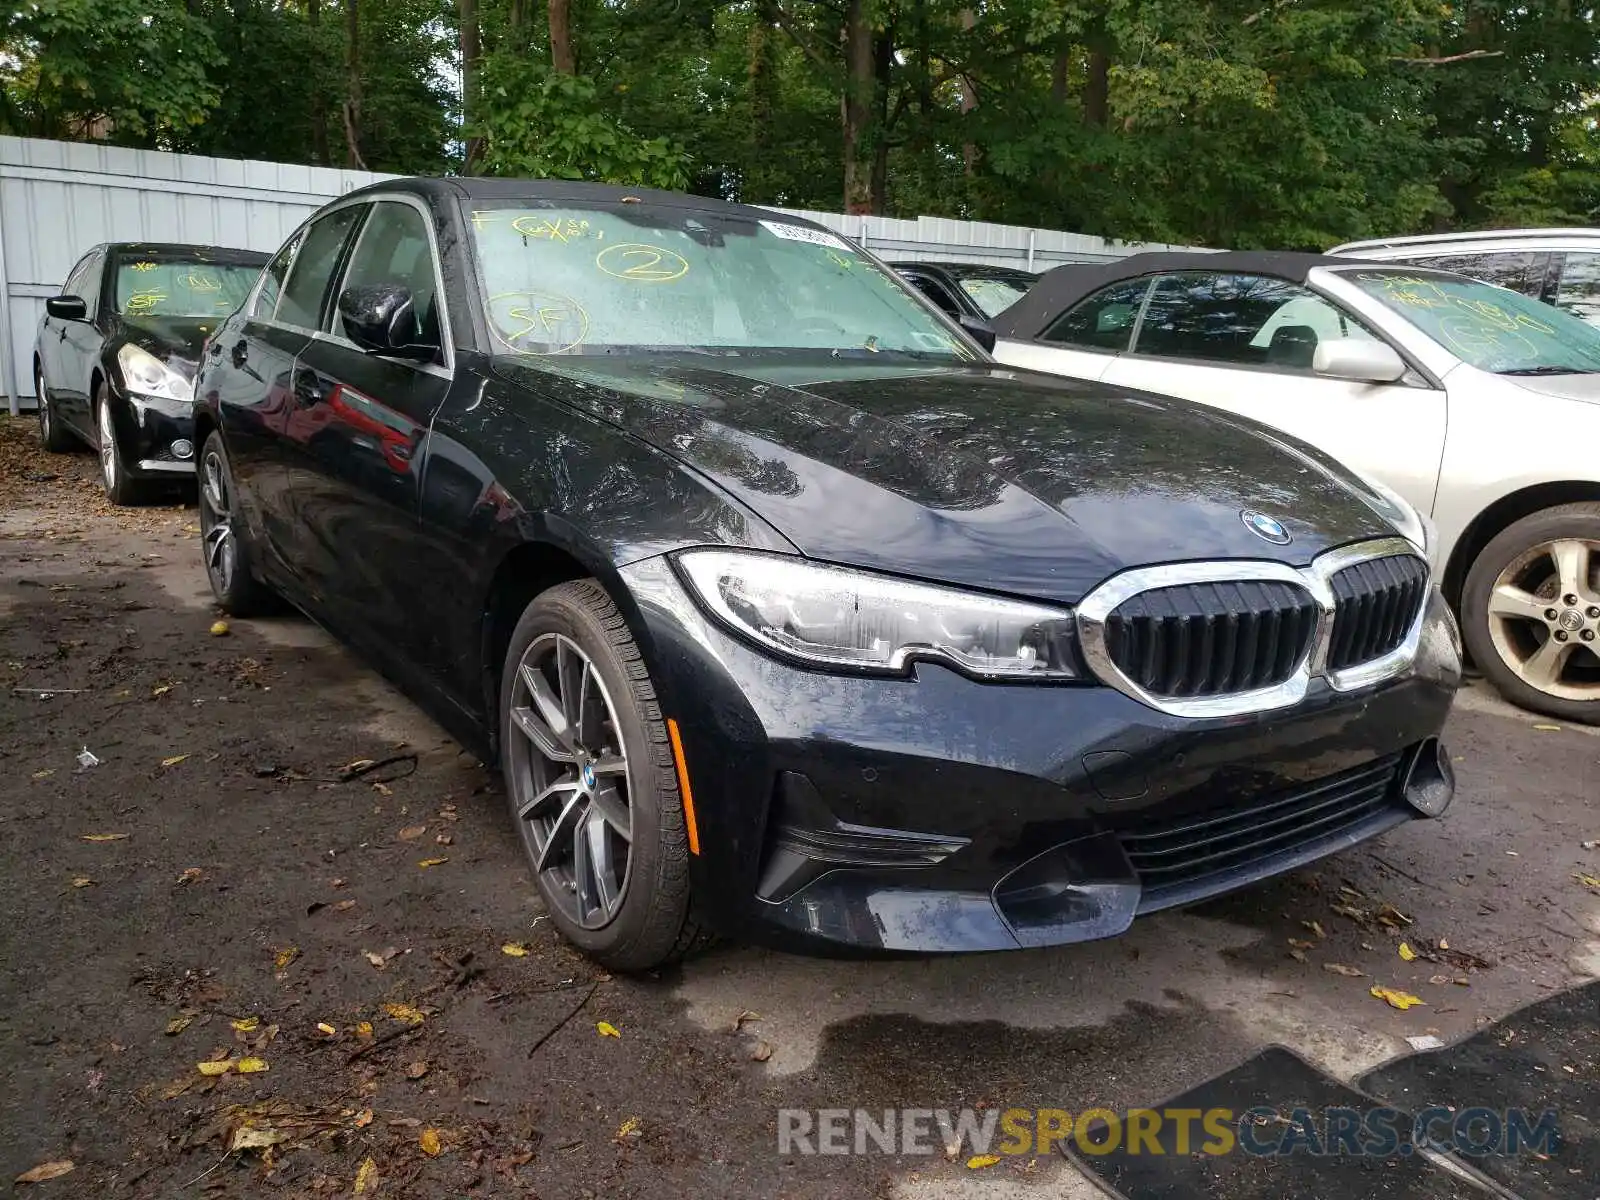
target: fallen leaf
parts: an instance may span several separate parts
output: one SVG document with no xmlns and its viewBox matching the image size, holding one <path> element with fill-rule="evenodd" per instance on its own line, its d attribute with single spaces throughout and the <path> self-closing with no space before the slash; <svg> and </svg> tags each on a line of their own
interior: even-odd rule
<svg viewBox="0 0 1600 1200">
<path fill-rule="evenodd" d="M 45 1182 L 62 1177 L 75 1169 L 75 1164 L 70 1160 L 55 1160 L 40 1164 L 16 1177 L 15 1184 L 29 1184 Z"/>
<path fill-rule="evenodd" d="M 528 948 L 524 943 L 508 943 L 501 945 L 501 952 L 508 956 L 520 958 L 528 955 Z"/>
<path fill-rule="evenodd" d="M 762 1019 L 759 1013 L 749 1010 L 742 1010 L 734 1019 L 730 1032 L 736 1034 L 740 1033 L 743 1025 L 748 1022 L 758 1021 Z"/>
<path fill-rule="evenodd" d="M 319 1022 L 316 1026 L 317 1030 L 326 1036 L 332 1037 L 337 1035 L 337 1030 L 335 1026 L 325 1022 Z"/>
<path fill-rule="evenodd" d="M 392 1018 L 407 1024 L 420 1024 L 425 1018 L 425 1014 L 417 1008 L 408 1004 L 397 1002 L 390 1002 L 383 1005 L 384 1011 Z"/>
<path fill-rule="evenodd" d="M 360 1021 L 355 1027 L 355 1031 L 358 1037 L 365 1039 L 373 1037 L 374 1029 L 372 1023 L 368 1021 Z"/>
<path fill-rule="evenodd" d="M 237 1069 L 238 1073 L 243 1074 L 260 1073 L 269 1070 L 269 1064 L 263 1059 L 256 1057 L 245 1057 L 238 1060 Z"/>
<path fill-rule="evenodd" d="M 1383 1000 L 1392 1007 L 1403 1011 L 1417 1005 L 1426 1004 L 1420 998 L 1400 990 L 1375 985 L 1370 988 L 1370 994 L 1376 998 Z"/>
<path fill-rule="evenodd" d="M 1407 942 L 1403 941 L 1399 943 L 1398 950 L 1399 957 L 1403 960 L 1407 962 L 1415 961 L 1418 956 L 1415 951 L 1411 948 Z"/>
<path fill-rule="evenodd" d="M 596 1024 L 596 1029 L 598 1034 L 603 1037 L 620 1038 L 621 1036 L 620 1031 L 614 1026 L 608 1022 L 602 1021 Z"/>
<path fill-rule="evenodd" d="M 249 1149 L 263 1149 L 289 1141 L 294 1136 L 291 1130 L 264 1127 L 242 1126 L 235 1131 L 229 1143 L 229 1151 L 233 1152 Z"/>
<path fill-rule="evenodd" d="M 259 1024 L 259 1019 L 256 1015 L 240 1019 L 233 1020 L 229 1023 L 233 1029 L 240 1032 L 247 1033 L 254 1032 L 257 1028 Z"/>
<path fill-rule="evenodd" d="M 407 1069 L 407 1078 L 414 1081 L 419 1080 L 428 1074 L 430 1065 L 423 1061 L 417 1061 L 410 1064 Z"/>
<path fill-rule="evenodd" d="M 1364 972 L 1352 966 L 1346 964 L 1329 962 L 1323 964 L 1323 969 L 1332 973 L 1348 977 L 1364 977 Z"/>
<path fill-rule="evenodd" d="M 344 765 L 338 769 L 341 774 L 346 774 L 361 771 L 374 765 L 376 760 L 368 758 L 359 758 Z"/>
<path fill-rule="evenodd" d="M 37 779 L 45 779 L 55 774 L 54 769 L 42 769 L 32 773 L 32 778 Z"/>
<path fill-rule="evenodd" d="M 89 877 L 75 877 L 72 881 L 73 888 L 84 888 L 94 885 L 96 881 Z"/>
<path fill-rule="evenodd" d="M 393 794 L 392 790 L 384 783 L 380 781 L 374 781 L 371 786 L 379 795 L 387 797 Z"/>
<path fill-rule="evenodd" d="M 197 1069 L 203 1076 L 221 1076 L 233 1069 L 237 1060 L 229 1059 L 202 1062 L 197 1064 Z"/>
<path fill-rule="evenodd" d="M 1430 977 L 1429 983 L 1435 985 L 1444 985 L 1451 983 L 1451 977 L 1443 974 L 1438 974 Z"/>
<path fill-rule="evenodd" d="M 203 873 L 202 869 L 198 867 L 188 867 L 176 878 L 175 882 L 180 885 L 184 885 L 198 880 L 202 877 Z"/>
<path fill-rule="evenodd" d="M 368 1126 L 372 1123 L 374 1115 L 372 1109 L 364 1109 L 357 1113 L 354 1118 L 353 1123 L 356 1128 L 364 1128 Z"/>
<path fill-rule="evenodd" d="M 441 833 L 436 836 L 435 840 L 436 844 L 443 846 L 450 846 L 453 842 L 453 837 L 448 834 Z"/>
<path fill-rule="evenodd" d="M 100 843 L 126 840 L 131 836 L 127 833 L 101 833 L 95 834 L 82 835 L 80 839 L 89 842 Z"/>
<path fill-rule="evenodd" d="M 423 836 L 426 832 L 426 825 L 418 825 L 403 828 L 398 832 L 397 837 L 401 840 L 414 840 Z"/>
<path fill-rule="evenodd" d="M 356 900 L 352 898 L 339 901 L 330 906 L 332 912 L 341 912 L 348 911 L 356 905 Z"/>
<path fill-rule="evenodd" d="M 1438 948 L 1441 950 L 1448 950 L 1449 946 L 1448 939 L 1441 937 L 1438 942 Z"/>
<path fill-rule="evenodd" d="M 180 754 L 163 759 L 160 766 L 167 768 L 175 766 L 186 760 L 190 756 L 187 754 Z"/>
<path fill-rule="evenodd" d="M 227 621 L 221 620 L 216 620 L 210 627 L 209 633 L 213 636 L 223 636 L 229 633 L 230 627 Z"/>
<path fill-rule="evenodd" d="M 300 955 L 299 947 L 289 946 L 275 951 L 275 968 L 282 971 L 293 962 Z"/>
<path fill-rule="evenodd" d="M 355 1194 L 365 1194 L 376 1191 L 379 1180 L 377 1166 L 373 1158 L 367 1157 L 360 1165 L 354 1181 L 353 1190 Z"/>
<path fill-rule="evenodd" d="M 426 1156 L 437 1157 L 442 1151 L 442 1145 L 439 1130 L 430 1127 L 422 1130 L 418 1138 L 419 1147 Z"/>
<path fill-rule="evenodd" d="M 382 969 L 387 962 L 398 954 L 399 950 L 393 946 L 379 952 L 364 951 L 363 955 L 374 968 Z"/>
<path fill-rule="evenodd" d="M 1001 1161 L 999 1156 L 987 1154 L 970 1157 L 965 1164 L 969 1170 L 975 1170 L 987 1168 L 996 1165 Z"/>
<path fill-rule="evenodd" d="M 183 1032 L 193 1022 L 193 1017 L 189 1015 L 181 1015 L 170 1020 L 165 1028 L 165 1035 L 174 1036 Z"/>
<path fill-rule="evenodd" d="M 166 684 L 155 686 L 152 692 L 152 697 L 158 697 L 170 691 L 172 685 Z"/>
<path fill-rule="evenodd" d="M 1302 921 L 1303 926 L 1315 934 L 1318 939 L 1324 938 L 1326 936 L 1323 928 L 1317 920 Z"/>
<path fill-rule="evenodd" d="M 429 868 L 449 862 L 449 857 L 437 857 L 420 860 L 417 865 L 422 868 Z"/>
<path fill-rule="evenodd" d="M 1303 963 L 1307 961 L 1307 957 L 1305 951 L 1298 949 L 1291 949 L 1288 953 L 1291 958 Z"/>
<path fill-rule="evenodd" d="M 1291 938 L 1287 939 L 1289 945 L 1294 948 L 1302 950 L 1310 949 L 1315 944 L 1310 940 Z"/>
<path fill-rule="evenodd" d="M 761 1041 L 751 1050 L 750 1057 L 753 1061 L 762 1062 L 766 1062 L 771 1058 L 773 1051 L 773 1047 L 765 1041 Z"/>
<path fill-rule="evenodd" d="M 636 1116 L 628 1116 L 618 1128 L 614 1136 L 614 1140 L 621 1141 L 632 1136 L 638 1136 L 642 1129 L 642 1120 Z"/>
<path fill-rule="evenodd" d="M 1537 723 L 1532 726 L 1533 729 L 1538 731 L 1555 732 L 1561 731 L 1562 727 L 1555 724 L 1541 723 Z"/>
<path fill-rule="evenodd" d="M 1600 890 L 1600 878 L 1588 873 L 1582 872 L 1577 872 L 1572 876 L 1586 887 L 1595 890 Z"/>
</svg>

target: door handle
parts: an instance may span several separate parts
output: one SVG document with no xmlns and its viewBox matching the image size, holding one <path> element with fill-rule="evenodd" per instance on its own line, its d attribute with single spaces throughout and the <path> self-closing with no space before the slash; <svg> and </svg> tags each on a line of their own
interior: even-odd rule
<svg viewBox="0 0 1600 1200">
<path fill-rule="evenodd" d="M 247 360 L 247 342 L 241 338 L 231 347 L 231 360 L 234 368 L 243 368 Z"/>
<path fill-rule="evenodd" d="M 303 407 L 311 407 L 323 402 L 326 398 L 322 383 L 316 372 L 306 368 L 299 368 L 293 374 L 293 391 L 297 403 Z"/>
</svg>

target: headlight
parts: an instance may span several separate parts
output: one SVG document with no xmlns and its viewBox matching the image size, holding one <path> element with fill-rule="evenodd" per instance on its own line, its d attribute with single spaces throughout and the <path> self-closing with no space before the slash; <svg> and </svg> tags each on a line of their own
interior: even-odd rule
<svg viewBox="0 0 1600 1200">
<path fill-rule="evenodd" d="M 788 557 L 737 551 L 695 550 L 677 555 L 674 562 L 702 604 L 728 627 L 780 657 L 808 665 L 901 674 L 913 659 L 935 660 L 985 679 L 1044 680 L 1076 678 L 1075 627 L 1072 610 L 932 586 Z"/>
<path fill-rule="evenodd" d="M 125 343 L 118 351 L 117 358 L 127 389 L 136 394 L 180 401 L 193 401 L 193 383 L 139 346 Z"/>
</svg>

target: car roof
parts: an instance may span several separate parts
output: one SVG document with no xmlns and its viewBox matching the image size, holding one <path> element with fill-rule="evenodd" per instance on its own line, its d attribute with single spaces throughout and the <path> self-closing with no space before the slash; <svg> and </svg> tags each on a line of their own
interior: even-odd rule
<svg viewBox="0 0 1600 1200">
<path fill-rule="evenodd" d="M 108 253 L 118 256 L 145 254 L 156 255 L 197 255 L 220 261 L 230 261 L 242 265 L 262 266 L 271 258 L 269 253 L 238 248 L 196 244 L 159 242 L 118 242 L 106 244 Z"/>
<path fill-rule="evenodd" d="M 340 196 L 341 200 L 398 192 L 411 194 L 435 203 L 478 200 L 504 202 L 521 200 L 586 204 L 617 204 L 632 200 L 642 204 L 780 222 L 818 229 L 844 237 L 810 220 L 787 213 L 712 198 L 659 189 L 563 180 L 534 180 L 482 177 L 437 177 L 417 176 L 396 178 L 370 184 Z"/>
<path fill-rule="evenodd" d="M 1303 284 L 1312 270 L 1321 267 L 1351 268 L 1351 259 L 1299 252 L 1237 251 L 1156 251 L 1133 254 L 1107 263 L 1063 265 L 1045 273 L 1025 296 L 990 321 L 999 336 L 1032 339 L 1054 317 L 1083 298 L 1107 285 L 1155 274 L 1200 270 L 1267 275 Z"/>
<path fill-rule="evenodd" d="M 1488 241 L 1543 241 L 1576 239 L 1600 242 L 1600 230 L 1581 228 L 1518 228 L 1453 232 L 1436 234 L 1412 235 L 1347 242 L 1334 247 L 1327 253 L 1339 254 L 1354 250 L 1468 245 Z"/>
</svg>

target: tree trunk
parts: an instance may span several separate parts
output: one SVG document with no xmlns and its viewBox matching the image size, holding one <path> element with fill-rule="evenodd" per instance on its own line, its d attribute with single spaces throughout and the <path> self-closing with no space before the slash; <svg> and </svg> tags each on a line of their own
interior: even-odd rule
<svg viewBox="0 0 1600 1200">
<path fill-rule="evenodd" d="M 462 87 L 462 123 L 464 128 L 471 129 L 475 115 L 475 91 L 477 72 L 481 51 L 477 0 L 458 0 L 457 8 L 460 32 L 461 71 Z M 475 135 L 469 135 L 466 140 L 462 172 L 471 175 L 482 150 L 482 138 Z"/>
<path fill-rule="evenodd" d="M 552 66 L 559 73 L 573 76 L 576 72 L 570 25 L 570 0 L 548 0 L 549 35 Z"/>
<path fill-rule="evenodd" d="M 872 31 L 866 8 L 867 0 L 847 0 L 843 31 L 846 76 L 841 98 L 841 113 L 843 140 L 843 163 L 844 205 L 846 213 L 869 213 L 872 207 L 870 115 L 874 75 L 874 49 Z"/>
<path fill-rule="evenodd" d="M 365 171 L 367 167 L 360 151 L 359 138 L 359 128 L 361 116 L 361 77 L 359 61 L 359 0 L 345 0 L 347 19 L 347 52 L 346 59 L 347 81 L 347 96 L 344 106 L 344 121 L 350 165 Z"/>
<path fill-rule="evenodd" d="M 307 11 L 308 24 L 311 31 L 311 60 L 314 65 L 311 82 L 311 112 L 314 162 L 322 166 L 330 166 L 332 161 L 329 139 L 327 113 L 327 102 L 321 52 L 322 46 L 320 33 L 321 21 L 321 0 L 308 0 Z"/>
<path fill-rule="evenodd" d="M 1087 40 L 1088 50 L 1086 76 L 1083 91 L 1083 119 L 1086 126 L 1099 129 L 1106 128 L 1109 120 L 1109 72 L 1111 61 L 1109 40 L 1102 29 L 1091 32 Z"/>
<path fill-rule="evenodd" d="M 975 110 L 978 104 L 977 94 L 970 78 L 963 73 L 958 80 L 960 95 L 960 112 L 965 115 Z M 970 178 L 974 175 L 977 156 L 977 148 L 974 142 L 968 140 L 963 143 L 962 151 L 965 175 Z M 960 13 L 960 20 L 963 31 L 971 31 L 977 23 L 976 13 L 970 9 L 963 9 Z"/>
<path fill-rule="evenodd" d="M 755 149 L 745 171 L 740 199 L 752 203 L 776 203 L 775 173 L 769 167 L 773 148 L 781 144 L 773 128 L 774 112 L 777 105 L 777 38 L 771 0 L 758 0 L 749 40 L 748 90 L 751 120 L 751 145 Z"/>
<path fill-rule="evenodd" d="M 1051 99 L 1053 104 L 1058 107 L 1067 103 L 1069 75 L 1072 51 L 1070 38 L 1063 34 L 1060 46 L 1052 61 L 1051 86 Z"/>
<path fill-rule="evenodd" d="M 890 123 L 889 103 L 891 78 L 894 64 L 894 33 L 891 27 L 875 37 L 874 52 L 874 80 L 873 111 L 875 134 L 873 139 L 870 190 L 871 213 L 882 216 L 888 209 L 887 188 Z"/>
</svg>

